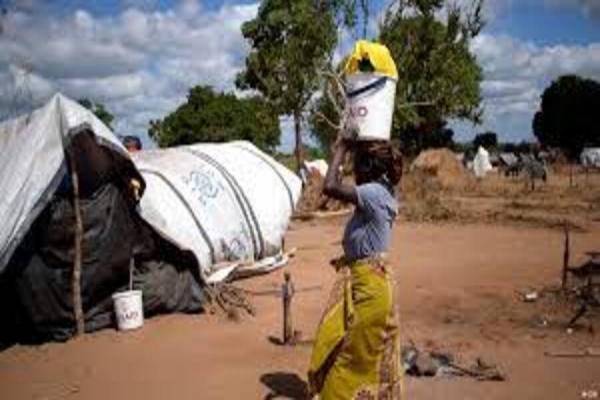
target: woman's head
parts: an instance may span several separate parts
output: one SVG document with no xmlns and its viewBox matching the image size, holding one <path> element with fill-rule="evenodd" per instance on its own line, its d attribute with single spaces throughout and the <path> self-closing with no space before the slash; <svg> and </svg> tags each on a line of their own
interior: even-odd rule
<svg viewBox="0 0 600 400">
<path fill-rule="evenodd" d="M 376 141 L 362 141 L 356 143 L 354 147 L 354 162 L 353 166 L 355 177 L 357 184 L 386 180 L 392 186 L 396 186 L 401 180 L 403 167 L 401 154 L 390 142 Z"/>
</svg>

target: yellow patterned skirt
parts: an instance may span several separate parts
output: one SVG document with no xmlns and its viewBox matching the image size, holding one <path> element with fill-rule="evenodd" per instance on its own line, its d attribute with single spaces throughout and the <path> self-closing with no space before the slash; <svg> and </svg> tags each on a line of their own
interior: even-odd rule
<svg viewBox="0 0 600 400">
<path fill-rule="evenodd" d="M 402 387 L 402 374 L 400 354 L 400 340 L 396 309 L 394 302 L 394 286 L 391 272 L 383 257 L 378 256 L 368 259 L 356 261 L 338 271 L 338 277 L 333 287 L 328 304 L 319 327 L 310 363 L 309 380 L 311 395 L 319 395 L 321 400 L 383 400 L 394 400 L 401 399 Z"/>
</svg>

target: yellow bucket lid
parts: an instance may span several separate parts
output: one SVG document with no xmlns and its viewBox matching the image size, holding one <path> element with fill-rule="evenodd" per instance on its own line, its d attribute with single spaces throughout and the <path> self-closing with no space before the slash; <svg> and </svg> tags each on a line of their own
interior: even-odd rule
<svg viewBox="0 0 600 400">
<path fill-rule="evenodd" d="M 396 79 L 398 78 L 397 68 L 388 48 L 380 43 L 371 42 L 364 40 L 360 40 L 355 43 L 352 53 L 349 57 L 344 68 L 345 74 L 349 75 L 359 73 L 359 65 L 360 61 L 366 58 L 370 61 L 374 68 L 376 73 Z"/>
</svg>

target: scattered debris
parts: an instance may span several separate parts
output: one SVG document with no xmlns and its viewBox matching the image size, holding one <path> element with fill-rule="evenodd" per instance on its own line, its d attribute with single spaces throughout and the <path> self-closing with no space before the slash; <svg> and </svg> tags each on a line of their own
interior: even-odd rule
<svg viewBox="0 0 600 400">
<path fill-rule="evenodd" d="M 433 351 L 428 353 L 426 352 L 420 352 L 412 343 L 402 348 L 401 355 L 404 369 L 406 374 L 410 376 L 421 377 L 470 377 L 480 381 L 502 381 L 506 380 L 505 375 L 495 366 L 483 362 L 481 358 L 477 358 L 473 366 L 467 367 L 462 365 L 455 361 L 453 354 Z"/>
<path fill-rule="evenodd" d="M 537 328 L 544 328 L 548 326 L 548 322 L 545 318 L 540 316 L 536 316 L 533 320 L 533 326 Z"/>
<path fill-rule="evenodd" d="M 209 310 L 211 314 L 215 314 L 222 310 L 229 319 L 236 321 L 240 321 L 240 315 L 239 310 L 245 311 L 249 316 L 256 316 L 256 311 L 252 303 L 246 297 L 243 290 L 227 283 L 217 283 L 217 284 L 206 285 L 206 292 L 209 299 Z"/>
<path fill-rule="evenodd" d="M 538 300 L 538 293 L 535 291 L 531 291 L 533 292 L 526 293 L 523 298 L 523 301 L 528 302 L 534 302 Z"/>
</svg>

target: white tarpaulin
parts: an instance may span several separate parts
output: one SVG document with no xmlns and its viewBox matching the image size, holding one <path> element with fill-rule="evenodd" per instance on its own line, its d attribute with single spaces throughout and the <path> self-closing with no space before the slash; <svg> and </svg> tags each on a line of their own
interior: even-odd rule
<svg viewBox="0 0 600 400">
<path fill-rule="evenodd" d="M 282 241 L 301 191 L 301 181 L 296 175 L 248 142 L 234 142 L 225 144 L 200 144 L 160 150 L 143 151 L 136 154 L 134 161 L 146 182 L 146 191 L 140 203 L 140 213 L 155 229 L 197 256 L 205 280 L 215 271 L 211 267 L 218 262 L 260 260 L 277 254 L 282 249 Z"/>
<path fill-rule="evenodd" d="M 312 173 L 316 172 L 323 178 L 325 178 L 328 169 L 328 165 L 326 161 L 322 159 L 318 159 L 313 161 L 309 161 L 305 160 L 300 171 L 301 179 L 306 183 L 309 177 Z"/>
<path fill-rule="evenodd" d="M 29 229 L 31 224 L 51 199 L 66 171 L 65 148 L 72 138 L 79 133 L 90 130 L 94 132 L 98 143 L 109 148 L 122 157 L 129 159 L 129 155 L 119 141 L 107 127 L 89 111 L 77 103 L 57 93 L 45 106 L 27 115 L 0 123 L 0 186 L 2 193 L 0 200 L 0 273 L 2 273 L 15 249 Z"/>
<path fill-rule="evenodd" d="M 595 167 L 600 168 L 600 148 L 587 148 L 583 150 L 580 156 L 581 163 L 585 166 L 591 166 Z"/>
<path fill-rule="evenodd" d="M 491 165 L 488 151 L 481 146 L 480 146 L 476 155 L 474 159 L 473 166 L 474 173 L 477 178 L 484 178 L 487 173 L 493 169 L 492 165 Z"/>
<path fill-rule="evenodd" d="M 96 144 L 111 151 L 113 162 L 125 161 L 137 175 L 139 170 L 146 182 L 146 190 L 142 197 L 139 209 L 141 216 L 160 233 L 182 248 L 191 250 L 197 259 L 204 279 L 223 279 L 234 267 L 234 261 L 262 261 L 256 265 L 266 265 L 261 272 L 282 263 L 282 257 L 278 256 L 291 215 L 300 196 L 301 181 L 295 174 L 249 143 L 206 144 L 159 150 L 142 151 L 136 154 L 133 167 L 131 157 L 113 133 L 92 113 L 77 103 L 58 94 L 44 106 L 29 115 L 0 124 L 0 222 L 0 275 L 33 222 L 52 198 L 68 170 L 65 150 L 77 134 L 85 132 L 93 132 Z M 231 261 L 231 266 L 227 273 L 212 267 L 225 261 Z M 77 154 L 85 159 L 92 154 Z"/>
</svg>

